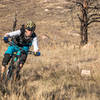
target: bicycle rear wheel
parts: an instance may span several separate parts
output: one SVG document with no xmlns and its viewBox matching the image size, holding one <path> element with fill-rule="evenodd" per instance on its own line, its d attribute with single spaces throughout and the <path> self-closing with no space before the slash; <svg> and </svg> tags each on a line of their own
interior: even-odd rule
<svg viewBox="0 0 100 100">
<path fill-rule="evenodd" d="M 12 76 L 13 72 L 13 66 L 9 66 L 7 72 L 7 80 L 10 80 Z"/>
<path fill-rule="evenodd" d="M 12 79 L 13 71 L 15 70 L 14 61 L 14 57 L 15 59 L 14 55 L 11 60 L 10 64 L 7 71 L 7 80 L 6 78 L 7 81 Z"/>
</svg>

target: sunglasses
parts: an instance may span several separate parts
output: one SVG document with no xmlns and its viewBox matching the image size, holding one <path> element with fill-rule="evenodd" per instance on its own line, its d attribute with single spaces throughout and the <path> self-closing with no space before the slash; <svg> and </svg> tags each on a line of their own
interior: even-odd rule
<svg viewBox="0 0 100 100">
<path fill-rule="evenodd" d="M 30 27 L 25 28 L 30 31 L 34 31 L 34 27 L 30 28 Z"/>
</svg>

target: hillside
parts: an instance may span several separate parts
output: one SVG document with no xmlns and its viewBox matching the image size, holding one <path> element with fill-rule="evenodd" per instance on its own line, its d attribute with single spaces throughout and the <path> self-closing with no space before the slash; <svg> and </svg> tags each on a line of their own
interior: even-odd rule
<svg viewBox="0 0 100 100">
<path fill-rule="evenodd" d="M 88 44 L 82 47 L 80 45 L 80 25 L 79 20 L 76 14 L 80 12 L 76 8 L 72 10 L 71 11 L 70 6 L 73 4 L 68 0 L 0 0 L 0 69 L 4 52 L 7 48 L 8 45 L 3 42 L 2 38 L 5 33 L 8 32 L 12 31 L 12 27 L 14 19 L 15 13 L 17 13 L 17 25 L 16 30 L 20 28 L 22 24 L 26 23 L 29 20 L 33 20 L 36 24 L 37 26 L 36 31 L 38 38 L 38 42 L 41 54 L 41 56 L 40 57 L 36 57 L 32 55 L 29 55 L 25 64 L 24 67 L 21 72 L 21 76 L 22 76 L 20 81 L 13 84 L 9 83 L 9 87 L 3 87 L 1 83 L 0 86 L 0 100 L 100 100 L 100 67 L 99 69 L 100 63 L 100 38 L 99 40 L 100 34 L 100 23 L 96 23 L 92 24 L 89 28 L 89 40 Z M 82 75 L 82 70 L 89 70 L 91 74 L 87 75 Z"/>
</svg>

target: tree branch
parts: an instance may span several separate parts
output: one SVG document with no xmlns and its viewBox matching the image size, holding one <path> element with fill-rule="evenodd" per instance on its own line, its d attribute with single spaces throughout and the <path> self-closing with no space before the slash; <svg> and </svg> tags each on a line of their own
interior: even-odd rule
<svg viewBox="0 0 100 100">
<path fill-rule="evenodd" d="M 15 12 L 14 23 L 13 21 L 13 26 L 12 30 L 15 31 L 17 23 L 17 17 L 16 19 L 17 15 Z"/>
<path fill-rule="evenodd" d="M 95 17 L 93 18 L 91 19 L 93 20 L 100 19 L 100 17 Z"/>
<path fill-rule="evenodd" d="M 78 5 L 82 7 L 83 9 L 83 4 L 81 2 L 77 2 L 76 0 L 76 2 L 74 1 L 72 2 L 77 4 L 75 5 Z"/>
<path fill-rule="evenodd" d="M 98 18 L 99 20 L 100 14 L 92 14 L 88 16 L 88 21 L 92 19 L 90 18 L 95 19 L 93 18 Z"/>
<path fill-rule="evenodd" d="M 100 22 L 100 20 L 91 20 L 90 23 L 89 21 L 87 25 L 89 25 L 94 22 Z"/>
<path fill-rule="evenodd" d="M 87 8 L 90 9 L 95 10 L 93 9 L 98 10 L 100 9 L 100 7 L 95 6 L 91 7 L 93 6 Z"/>
<path fill-rule="evenodd" d="M 81 23 L 83 21 L 79 15 L 78 13 L 77 15 Z"/>
<path fill-rule="evenodd" d="M 100 14 L 92 14 L 87 18 L 90 18 L 96 16 L 100 16 Z"/>
</svg>

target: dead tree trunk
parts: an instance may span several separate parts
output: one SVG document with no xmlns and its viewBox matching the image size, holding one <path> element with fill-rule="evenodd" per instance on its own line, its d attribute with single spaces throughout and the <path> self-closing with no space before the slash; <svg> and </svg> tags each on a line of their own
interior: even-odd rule
<svg viewBox="0 0 100 100">
<path fill-rule="evenodd" d="M 12 31 L 15 31 L 17 23 L 17 17 L 16 19 L 17 15 L 15 12 L 14 20 L 13 24 Z"/>
<path fill-rule="evenodd" d="M 89 11 L 90 9 L 91 11 L 100 9 L 100 8 L 95 6 L 93 7 L 92 7 L 88 5 L 92 3 L 88 0 L 85 0 L 81 2 L 76 2 L 76 4 L 78 4 L 80 6 L 81 10 L 81 18 L 78 14 L 78 17 L 80 21 L 81 24 L 80 29 L 81 43 L 81 45 L 84 45 L 88 43 L 88 25 L 89 25 L 94 22 L 100 22 L 100 14 L 95 13 L 94 15 L 94 13 L 90 14 Z"/>
<path fill-rule="evenodd" d="M 85 2 L 84 0 L 84 4 L 81 10 L 82 14 L 82 16 L 81 20 L 82 18 L 81 22 L 80 33 L 81 31 L 80 35 L 81 33 L 81 44 L 87 44 L 88 40 L 88 25 L 87 24 L 88 20 L 88 16 L 87 9 L 88 11 L 87 6 L 86 0 Z"/>
</svg>

